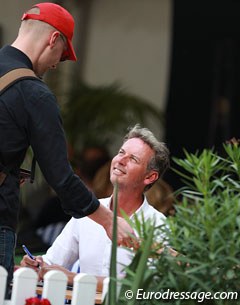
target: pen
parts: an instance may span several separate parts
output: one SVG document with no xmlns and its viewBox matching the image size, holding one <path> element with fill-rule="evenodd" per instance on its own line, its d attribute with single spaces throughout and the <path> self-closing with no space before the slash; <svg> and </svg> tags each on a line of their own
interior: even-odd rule
<svg viewBox="0 0 240 305">
<path fill-rule="evenodd" d="M 36 260 L 36 256 L 35 258 L 25 245 L 22 245 L 23 250 L 31 259 Z M 40 269 L 41 269 L 41 267 L 39 263 L 37 267 Z"/>
<path fill-rule="evenodd" d="M 36 259 L 31 253 L 25 245 L 22 245 L 22 247 L 24 251 L 31 259 L 36 260 Z"/>
<path fill-rule="evenodd" d="M 36 259 L 31 253 L 25 245 L 22 245 L 22 247 L 24 251 L 31 259 L 36 260 Z M 39 263 L 38 262 L 38 266 L 37 266 L 40 270 L 41 268 L 41 267 Z"/>
</svg>

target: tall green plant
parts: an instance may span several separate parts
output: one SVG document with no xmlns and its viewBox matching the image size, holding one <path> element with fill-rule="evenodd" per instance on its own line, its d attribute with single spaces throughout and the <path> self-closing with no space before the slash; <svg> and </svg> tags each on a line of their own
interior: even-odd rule
<svg viewBox="0 0 240 305">
<path fill-rule="evenodd" d="M 109 305 L 112 304 L 116 304 L 117 296 L 117 282 L 116 284 L 117 276 L 116 268 L 117 262 L 116 263 L 117 257 L 117 209 L 118 203 L 117 199 L 118 193 L 118 185 L 117 182 L 114 186 L 113 199 L 114 214 L 113 223 L 113 234 L 112 249 L 111 253 L 110 270 L 110 278 L 109 287 L 108 300 L 107 300 Z"/>
<path fill-rule="evenodd" d="M 151 255 L 152 251 L 152 246 L 154 238 L 154 231 L 155 227 L 154 222 L 146 221 L 142 218 L 142 222 L 140 222 L 136 216 L 135 219 L 135 223 L 131 222 L 133 227 L 137 228 L 139 238 L 141 242 L 140 246 L 135 255 L 130 265 L 125 268 L 126 275 L 121 283 L 122 285 L 117 305 L 123 304 L 132 305 L 136 304 L 136 296 L 139 289 L 146 289 L 151 281 L 152 277 L 153 277 L 155 272 L 147 267 L 148 261 Z"/>
<path fill-rule="evenodd" d="M 228 299 L 237 295 L 232 295 L 227 298 L 227 293 L 239 291 L 240 285 L 240 214 L 240 148 L 237 141 L 222 145 L 226 153 L 224 157 L 211 150 L 204 149 L 202 153 L 190 154 L 185 151 L 185 159 L 173 158 L 181 169 L 177 171 L 185 183 L 184 187 L 178 191 L 178 201 L 176 205 L 176 216 L 168 218 L 169 232 L 169 243 L 181 254 L 177 257 L 173 257 L 166 252 L 159 256 L 159 260 L 154 262 L 152 267 L 156 269 L 158 274 L 148 288 L 149 290 L 160 291 L 182 292 L 185 299 L 171 299 L 171 304 L 186 304 L 186 293 L 190 293 L 187 304 L 194 304 L 198 303 L 219 305 L 226 304 L 235 304 L 239 301 Z M 161 301 L 152 299 L 148 304 L 161 304 Z M 215 298 L 215 292 L 223 293 L 223 298 Z M 206 292 L 211 294 L 210 299 L 203 299 Z"/>
<path fill-rule="evenodd" d="M 147 289 L 156 272 L 154 269 L 148 268 L 149 260 L 155 256 L 157 250 L 162 247 L 162 244 L 156 242 L 162 227 L 156 227 L 154 219 L 145 220 L 142 213 L 140 220 L 135 214 L 132 220 L 122 210 L 122 214 L 125 219 L 135 230 L 137 237 L 140 242 L 139 247 L 130 265 L 125 267 L 125 272 L 126 274 L 124 278 L 117 278 L 116 269 L 116 253 L 117 247 L 116 236 L 117 228 L 116 230 L 117 197 L 116 195 L 117 191 L 114 191 L 114 203 L 114 222 L 112 251 L 111 255 L 109 291 L 104 301 L 104 305 L 132 305 L 137 304 L 136 297 L 139 289 Z M 117 287 L 118 283 L 121 287 L 119 294 L 117 292 Z M 132 238 L 136 238 L 133 235 Z"/>
</svg>

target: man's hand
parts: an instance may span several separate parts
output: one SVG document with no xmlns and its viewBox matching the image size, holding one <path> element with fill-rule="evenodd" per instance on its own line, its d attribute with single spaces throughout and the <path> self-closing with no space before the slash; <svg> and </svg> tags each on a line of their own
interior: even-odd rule
<svg viewBox="0 0 240 305">
<path fill-rule="evenodd" d="M 43 279 L 44 275 L 49 271 L 54 270 L 62 271 L 66 275 L 68 279 L 68 283 L 69 285 L 73 285 L 73 280 L 77 273 L 72 272 L 65 268 L 59 265 L 55 264 L 51 265 L 46 265 L 42 267 L 39 271 L 39 275 L 40 279 Z"/>
<path fill-rule="evenodd" d="M 121 217 L 117 217 L 117 241 L 118 245 L 121 245 L 130 248 L 137 248 L 138 244 L 134 231 L 130 225 L 126 222 L 126 220 Z M 87 216 L 96 222 L 103 226 L 109 238 L 112 240 L 113 224 L 113 212 L 109 209 L 100 204 L 99 208 L 92 214 Z"/>
<path fill-rule="evenodd" d="M 132 228 L 126 221 L 125 219 L 121 217 L 117 217 L 117 234 L 118 232 L 117 241 L 118 245 L 121 245 L 130 248 L 137 249 L 139 246 L 139 241 L 138 241 L 133 229 Z M 110 236 L 111 240 L 112 238 L 112 233 Z"/>
<path fill-rule="evenodd" d="M 40 272 L 39 270 L 39 275 L 40 279 L 43 279 L 44 275 L 49 271 L 54 270 L 58 270 L 64 272 L 68 279 L 68 285 L 70 285 L 72 286 L 74 281 L 74 277 L 78 274 L 77 273 L 69 271 L 69 270 L 59 265 L 53 264 L 55 265 L 47 265 L 41 268 Z M 98 292 L 102 292 L 103 288 L 103 280 L 106 278 L 101 276 L 96 276 L 97 280 L 97 290 Z"/>
<path fill-rule="evenodd" d="M 31 259 L 28 255 L 24 255 L 20 263 L 21 266 L 24 267 L 28 267 L 34 269 L 37 273 L 39 272 L 39 268 L 41 268 L 46 265 L 47 265 L 47 264 L 43 262 L 43 260 L 41 256 L 36 256 L 35 259 Z"/>
</svg>

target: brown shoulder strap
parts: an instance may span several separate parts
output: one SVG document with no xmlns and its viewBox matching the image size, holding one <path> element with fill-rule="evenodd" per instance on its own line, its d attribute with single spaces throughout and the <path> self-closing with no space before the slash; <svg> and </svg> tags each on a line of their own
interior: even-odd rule
<svg viewBox="0 0 240 305">
<path fill-rule="evenodd" d="M 30 69 L 26 68 L 19 68 L 12 70 L 5 74 L 0 78 L 0 91 L 1 91 L 9 85 L 16 80 L 21 78 L 24 77 L 37 77 L 34 72 Z"/>
<path fill-rule="evenodd" d="M 37 78 L 39 79 L 31 69 L 25 68 L 18 68 L 10 71 L 5 74 L 1 77 L 0 78 L 0 94 L 12 84 L 17 80 L 19 79 L 19 80 L 26 77 L 30 77 Z M 1 162 L 0 164 L 0 186 L 4 181 L 9 171 L 8 171 L 5 166 L 3 172 L 3 167 L 1 170 Z M 30 181 L 32 184 L 34 180 L 36 161 L 35 156 L 33 156 L 32 163 L 31 174 Z"/>
</svg>

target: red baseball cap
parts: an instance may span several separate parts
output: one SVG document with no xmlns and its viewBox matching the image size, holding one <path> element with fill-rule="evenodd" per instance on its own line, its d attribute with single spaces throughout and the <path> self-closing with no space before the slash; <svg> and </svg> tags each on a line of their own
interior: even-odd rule
<svg viewBox="0 0 240 305">
<path fill-rule="evenodd" d="M 39 13 L 27 13 L 29 12 L 24 13 L 21 20 L 32 19 L 41 21 L 49 24 L 55 28 L 59 31 L 65 36 L 67 43 L 68 49 L 62 54 L 62 61 L 67 60 L 71 60 L 76 61 L 77 59 L 75 52 L 73 48 L 72 41 L 74 29 L 74 20 L 71 14 L 65 9 L 59 5 L 52 3 L 45 2 L 47 3 L 40 3 L 33 6 L 39 8 Z"/>
</svg>

